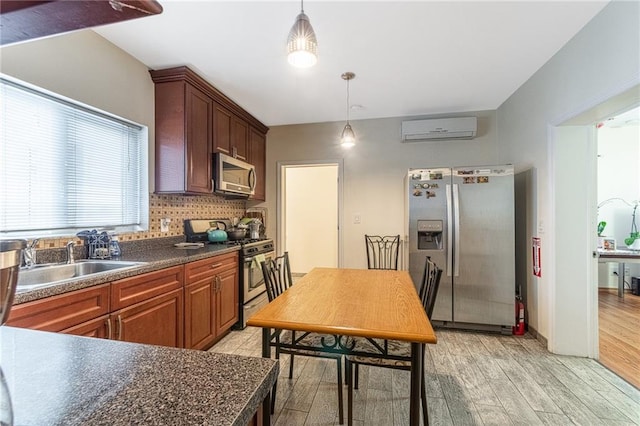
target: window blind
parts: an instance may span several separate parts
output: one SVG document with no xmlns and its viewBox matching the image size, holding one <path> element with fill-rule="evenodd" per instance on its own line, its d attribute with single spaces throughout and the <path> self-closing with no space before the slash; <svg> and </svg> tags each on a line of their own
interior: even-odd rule
<svg viewBox="0 0 640 426">
<path fill-rule="evenodd" d="M 146 182 L 147 146 L 147 131 L 145 127 L 35 88 L 4 78 L 0 78 L 0 97 L 2 116 L 0 120 L 0 235 L 42 236 L 47 235 L 71 235 L 82 229 L 113 229 L 119 231 L 145 230 L 148 223 L 148 195 Z"/>
</svg>

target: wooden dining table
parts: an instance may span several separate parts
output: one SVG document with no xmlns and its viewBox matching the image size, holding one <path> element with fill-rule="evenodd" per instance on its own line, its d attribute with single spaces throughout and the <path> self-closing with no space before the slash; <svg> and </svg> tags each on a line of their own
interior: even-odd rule
<svg viewBox="0 0 640 426">
<path fill-rule="evenodd" d="M 278 329 L 319 333 L 347 337 L 338 338 L 327 347 L 327 351 L 349 353 L 351 348 L 347 343 L 349 336 L 356 337 L 408 341 L 411 345 L 410 425 L 420 425 L 421 382 L 419 377 L 423 370 L 424 344 L 436 344 L 437 339 L 408 271 L 329 268 L 314 268 L 286 291 L 252 316 L 246 323 L 250 326 L 262 327 L 262 357 L 271 357 L 272 329 Z M 269 401 L 265 400 L 263 407 L 264 418 L 269 420 L 270 412 Z"/>
</svg>

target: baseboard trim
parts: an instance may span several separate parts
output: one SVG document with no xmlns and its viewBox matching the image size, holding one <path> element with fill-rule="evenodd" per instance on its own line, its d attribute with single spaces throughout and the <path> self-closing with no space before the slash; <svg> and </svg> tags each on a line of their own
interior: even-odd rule
<svg viewBox="0 0 640 426">
<path fill-rule="evenodd" d="M 544 347 L 548 349 L 548 341 L 546 337 L 541 334 L 533 327 L 529 325 L 528 328 L 528 332 L 544 345 Z"/>
</svg>

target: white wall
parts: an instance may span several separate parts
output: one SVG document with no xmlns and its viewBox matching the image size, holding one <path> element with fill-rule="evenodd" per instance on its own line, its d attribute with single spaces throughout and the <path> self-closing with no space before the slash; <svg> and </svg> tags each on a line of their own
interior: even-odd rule
<svg viewBox="0 0 640 426">
<path fill-rule="evenodd" d="M 0 49 L 0 72 L 138 123 L 147 126 L 149 131 L 149 191 L 154 192 L 154 147 L 155 133 L 154 86 L 146 66 L 91 30 L 83 30 L 58 36 L 6 46 Z"/>
<path fill-rule="evenodd" d="M 446 141 L 407 144 L 399 142 L 402 118 L 392 118 L 368 120 L 350 120 L 358 141 L 356 146 L 348 150 L 342 149 L 338 140 L 345 122 L 336 122 L 272 127 L 267 136 L 267 200 L 264 204 L 272 215 L 276 213 L 276 161 L 323 161 L 344 159 L 343 180 L 344 213 L 342 234 L 344 259 L 343 267 L 366 268 L 366 258 L 363 235 L 367 233 L 381 235 L 404 234 L 404 185 L 403 180 L 408 168 L 454 165 L 474 165 L 493 164 L 498 161 L 497 138 L 494 112 L 458 114 L 462 116 L 478 115 L 478 138 L 468 141 Z M 275 221 L 270 219 L 268 234 L 276 236 Z M 361 216 L 361 224 L 354 224 L 353 217 L 358 212 Z"/>
<path fill-rule="evenodd" d="M 562 227 L 563 223 L 554 224 L 553 196 L 562 197 L 562 193 L 554 194 L 549 166 L 552 140 L 551 128 L 640 82 L 640 2 L 613 1 L 507 100 L 497 110 L 500 162 L 514 162 L 517 172 L 535 168 L 535 178 L 528 189 L 536 201 L 527 212 L 535 226 L 527 237 L 539 236 L 543 238 L 542 264 L 543 268 L 542 279 L 535 279 L 529 264 L 527 288 L 536 288 L 537 299 L 530 301 L 528 308 L 537 310 L 537 314 L 530 325 L 549 340 L 549 347 L 556 352 L 569 353 L 574 351 L 554 337 L 570 334 L 572 329 L 585 337 L 587 324 L 574 322 L 574 318 L 585 316 L 568 314 L 558 311 L 553 323 L 548 322 L 557 308 L 551 304 L 560 285 L 570 294 L 586 292 L 588 284 L 577 274 L 570 275 L 569 271 L 580 271 L 580 262 L 574 263 L 569 259 L 556 264 L 553 250 L 569 250 L 572 246 L 571 240 L 556 239 L 552 229 Z M 576 179 L 572 187 L 579 192 L 581 206 L 587 205 L 590 191 L 595 194 L 595 188 L 585 187 L 584 182 Z M 561 164 L 569 172 L 574 165 L 569 158 L 566 162 L 563 157 Z M 557 299 L 555 303 L 568 305 L 572 300 Z M 573 215 L 589 216 L 589 212 L 578 210 Z M 559 283 L 556 272 L 568 280 Z M 544 241 L 552 244 L 555 239 L 555 247 L 544 247 Z M 595 215 L 595 196 L 592 207 Z"/>
</svg>

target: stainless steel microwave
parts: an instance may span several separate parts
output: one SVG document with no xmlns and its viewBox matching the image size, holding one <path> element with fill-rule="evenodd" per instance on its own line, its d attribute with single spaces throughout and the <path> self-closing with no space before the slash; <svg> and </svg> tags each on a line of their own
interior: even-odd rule
<svg viewBox="0 0 640 426">
<path fill-rule="evenodd" d="M 227 196 L 240 197 L 244 198 L 254 194 L 256 183 L 256 179 L 255 166 L 222 153 L 214 153 L 214 160 L 213 174 L 214 178 L 214 191 Z"/>
</svg>

